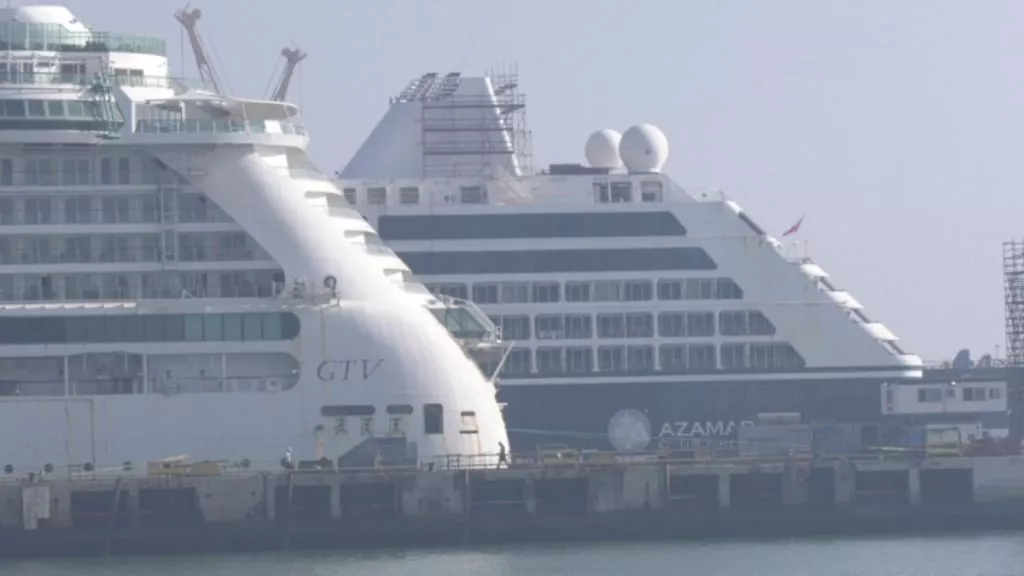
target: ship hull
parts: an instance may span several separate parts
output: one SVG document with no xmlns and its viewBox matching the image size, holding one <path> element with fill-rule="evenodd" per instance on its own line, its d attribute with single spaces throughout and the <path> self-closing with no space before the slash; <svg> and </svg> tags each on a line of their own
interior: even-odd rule
<svg viewBox="0 0 1024 576">
<path fill-rule="evenodd" d="M 627 382 L 556 385 L 502 385 L 498 396 L 506 405 L 504 412 L 512 444 L 515 450 L 532 450 L 541 444 L 564 444 L 574 448 L 619 451 L 665 449 L 686 450 L 702 447 L 728 448 L 734 446 L 739 427 L 757 424 L 764 413 L 797 413 L 802 422 L 877 422 L 881 421 L 880 380 L 792 381 L 776 380 L 756 382 L 729 382 L 643 383 Z M 642 442 L 645 435 L 649 436 L 649 443 Z M 631 435 L 623 427 L 632 428 Z"/>
<path fill-rule="evenodd" d="M 574 449 L 625 452 L 671 450 L 692 451 L 713 450 L 717 452 L 737 449 L 738 430 L 764 422 L 766 414 L 796 416 L 802 424 L 839 425 L 845 438 L 843 444 L 851 448 L 883 444 L 906 425 L 929 423 L 935 419 L 923 414 L 904 415 L 882 414 L 882 386 L 896 381 L 879 378 L 853 379 L 782 379 L 754 381 L 662 382 L 619 381 L 537 385 L 504 383 L 499 390 L 512 448 L 520 452 L 535 451 L 540 445 L 564 445 Z M 1001 414 L 1001 423 L 991 414 L 943 414 L 939 420 L 948 423 L 977 420 L 992 428 L 1005 428 L 1006 413 Z M 948 371 L 925 371 L 918 383 L 949 381 Z M 984 373 L 985 380 L 1005 379 L 1001 373 Z"/>
<path fill-rule="evenodd" d="M 137 342 L 111 331 L 134 317 L 128 314 L 91 314 L 98 320 L 96 334 L 116 334 L 118 342 L 0 345 L 0 444 L 0 476 L 45 471 L 61 474 L 82 471 L 144 470 L 147 462 L 184 455 L 194 460 L 216 460 L 264 470 L 278 468 L 286 454 L 296 462 L 329 460 L 344 466 L 373 466 L 377 457 L 406 465 L 446 460 L 452 454 L 490 462 L 507 439 L 493 388 L 424 308 L 402 302 L 334 302 L 318 306 L 277 303 L 272 311 L 260 313 L 233 303 L 214 304 L 196 299 L 173 303 L 180 314 L 148 313 L 149 302 L 140 307 L 147 332 Z M 173 327 L 193 316 L 205 320 L 197 340 L 174 336 Z M 65 316 L 38 317 L 24 314 L 21 320 L 56 322 L 64 335 Z M 248 317 L 248 340 L 228 328 Z M 216 330 L 209 330 L 210 319 L 222 322 Z M 0 329 L 9 341 L 17 336 Z"/>
</svg>

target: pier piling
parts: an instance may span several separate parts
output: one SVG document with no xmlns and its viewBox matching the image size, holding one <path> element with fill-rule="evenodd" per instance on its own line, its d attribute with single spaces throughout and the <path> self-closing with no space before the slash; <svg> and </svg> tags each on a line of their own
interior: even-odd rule
<svg viewBox="0 0 1024 576">
<path fill-rule="evenodd" d="M 796 534 L 904 529 L 1024 527 L 1024 456 L 898 460 L 848 458 L 606 463 L 598 465 L 514 466 L 509 469 L 458 469 L 422 471 L 413 469 L 256 472 L 194 476 L 187 475 L 12 479 L 0 483 L 0 555 L 116 554 L 150 552 L 440 544 L 463 545 L 543 539 L 693 537 Z"/>
</svg>

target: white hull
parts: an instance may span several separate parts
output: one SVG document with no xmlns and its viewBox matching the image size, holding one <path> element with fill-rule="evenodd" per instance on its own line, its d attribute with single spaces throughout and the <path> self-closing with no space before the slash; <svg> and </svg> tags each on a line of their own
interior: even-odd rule
<svg viewBox="0 0 1024 576">
<path fill-rule="evenodd" d="M 414 447 L 416 459 L 423 463 L 443 455 L 497 453 L 498 442 L 507 443 L 493 389 L 465 356 L 442 357 L 429 343 L 430 337 L 447 338 L 439 324 L 419 323 L 421 309 L 370 303 L 341 303 L 299 311 L 301 333 L 294 341 L 247 343 L 207 343 L 189 348 L 176 346 L 146 357 L 151 373 L 137 381 L 139 393 L 54 397 L 6 396 L 0 403 L 0 433 L 6 439 L 0 467 L 10 464 L 17 472 L 41 470 L 48 463 L 56 470 L 79 468 L 88 463 L 100 470 L 180 455 L 198 459 L 249 461 L 254 468 L 276 468 L 289 447 L 296 461 L 327 458 L 333 461 L 370 437 L 405 437 Z M 196 359 L 223 354 L 229 359 L 255 345 L 267 351 L 251 360 L 273 357 L 273 349 L 300 359 L 296 385 L 278 370 L 273 378 L 206 377 L 207 393 L 191 393 L 177 384 L 198 381 L 190 370 Z M 375 406 L 369 431 L 361 429 L 361 417 L 348 417 L 346 430 L 338 430 L 338 418 L 329 413 L 331 406 Z M 430 402 L 443 405 L 443 433 L 425 434 L 424 405 Z M 151 344 L 103 345 L 103 349 L 139 353 Z M 385 407 L 393 405 L 412 406 L 412 414 L 389 417 Z M 174 364 L 174 376 L 168 380 L 160 367 Z M 267 390 L 266 380 L 275 380 L 280 390 Z M 230 391 L 243 381 L 252 391 Z M 427 328 L 422 337 L 410 337 L 424 324 Z M 33 346 L 23 351 L 22 358 L 40 350 Z M 68 378 L 68 389 L 83 385 Z M 274 369 L 268 365 L 250 374 Z M 16 352 L 7 346 L 4 355 Z M 462 417 L 472 411 L 474 418 Z"/>
</svg>

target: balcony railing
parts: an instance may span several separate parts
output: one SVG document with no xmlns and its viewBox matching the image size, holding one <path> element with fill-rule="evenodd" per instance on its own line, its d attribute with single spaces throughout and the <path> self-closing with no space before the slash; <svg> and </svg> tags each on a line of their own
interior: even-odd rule
<svg viewBox="0 0 1024 576">
<path fill-rule="evenodd" d="M 254 134 L 277 133 L 293 135 L 305 135 L 306 131 L 300 124 L 285 120 L 257 121 L 220 120 L 200 119 L 184 119 L 182 120 L 139 120 L 136 125 L 136 133 L 158 134 L 193 133 L 199 134 L 206 133 L 249 133 Z"/>
<path fill-rule="evenodd" d="M 149 36 L 98 31 L 75 32 L 69 31 L 61 24 L 13 22 L 0 23 L 0 50 L 13 51 L 88 52 L 122 52 L 166 56 L 166 41 L 160 38 Z"/>
</svg>

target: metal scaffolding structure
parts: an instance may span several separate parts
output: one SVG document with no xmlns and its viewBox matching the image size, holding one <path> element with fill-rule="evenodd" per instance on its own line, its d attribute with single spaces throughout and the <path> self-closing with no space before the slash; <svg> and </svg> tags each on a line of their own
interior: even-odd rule
<svg viewBox="0 0 1024 576">
<path fill-rule="evenodd" d="M 494 94 L 460 95 L 457 91 L 461 75 L 453 72 L 444 76 L 429 73 L 408 87 L 400 98 L 422 101 L 421 130 L 423 172 L 426 177 L 492 176 L 494 168 L 500 168 L 513 175 L 532 174 L 530 134 L 526 127 L 526 98 L 519 91 L 517 70 L 513 67 L 487 73 Z"/>
<path fill-rule="evenodd" d="M 1003 262 L 1004 284 L 1006 351 L 1006 360 L 1009 365 L 1015 367 L 1024 367 L 1024 240 L 1010 240 L 1003 242 Z"/>
</svg>

